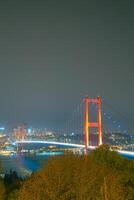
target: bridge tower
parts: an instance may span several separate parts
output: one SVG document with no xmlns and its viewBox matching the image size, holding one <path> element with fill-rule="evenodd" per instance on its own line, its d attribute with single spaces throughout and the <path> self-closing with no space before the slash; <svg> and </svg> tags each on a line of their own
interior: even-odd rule
<svg viewBox="0 0 134 200">
<path fill-rule="evenodd" d="M 99 95 L 97 98 L 89 98 L 87 95 L 85 98 L 85 113 L 84 128 L 85 140 L 85 144 L 86 152 L 89 145 L 89 129 L 92 127 L 96 127 L 98 130 L 98 146 L 101 145 L 102 145 L 102 130 L 101 115 L 101 99 Z M 89 104 L 91 104 L 92 103 L 97 104 L 97 122 L 89 122 L 90 117 L 89 116 Z"/>
</svg>

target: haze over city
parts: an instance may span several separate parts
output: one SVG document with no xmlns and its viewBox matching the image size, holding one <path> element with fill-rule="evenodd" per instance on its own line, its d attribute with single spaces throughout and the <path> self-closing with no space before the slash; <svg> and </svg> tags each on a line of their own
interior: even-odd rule
<svg viewBox="0 0 134 200">
<path fill-rule="evenodd" d="M 133 107 L 134 97 L 133 89 L 134 39 L 134 29 L 133 25 L 134 17 L 133 8 L 129 1 L 85 1 L 87 0 L 67 1 L 41 1 L 17 1 L 4 1 L 0 3 L 0 56 L 0 126 L 14 126 L 19 123 L 24 122 L 37 127 L 47 127 L 52 128 L 59 127 L 70 115 L 82 98 L 87 94 L 91 97 L 95 97 L 99 95 L 104 98 L 134 122 L 134 111 Z"/>
</svg>

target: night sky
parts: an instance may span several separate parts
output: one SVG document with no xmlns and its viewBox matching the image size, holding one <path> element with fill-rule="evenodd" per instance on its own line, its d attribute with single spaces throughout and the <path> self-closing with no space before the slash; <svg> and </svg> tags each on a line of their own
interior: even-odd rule
<svg viewBox="0 0 134 200">
<path fill-rule="evenodd" d="M 134 121 L 134 53 L 134 8 L 133 1 L 121 0 L 97 0 L 76 0 L 42 0 L 22 1 L 6 0 L 0 3 L 0 126 L 14 126 L 18 123 L 26 122 L 32 126 L 53 128 L 58 127 L 69 117 L 84 96 L 87 94 L 91 97 L 101 96 L 114 106 L 121 112 L 129 118 Z"/>
</svg>

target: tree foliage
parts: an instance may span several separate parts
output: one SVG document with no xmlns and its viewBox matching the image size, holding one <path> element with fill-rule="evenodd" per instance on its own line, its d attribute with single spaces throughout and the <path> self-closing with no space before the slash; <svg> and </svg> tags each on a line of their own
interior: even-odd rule
<svg viewBox="0 0 134 200">
<path fill-rule="evenodd" d="M 0 200 L 4 200 L 5 198 L 5 191 L 4 180 L 3 182 L 2 178 L 0 178 Z M 1 161 L 0 163 L 0 171 L 1 173 L 2 166 L 1 165 Z"/>
<path fill-rule="evenodd" d="M 4 200 L 5 198 L 5 189 L 4 182 L 1 178 L 0 181 L 0 200 Z"/>
<path fill-rule="evenodd" d="M 46 166 L 36 173 L 32 174 L 32 176 L 25 181 L 18 194 L 18 200 L 53 200 L 134 200 L 134 162 L 121 157 L 115 152 L 111 152 L 107 146 L 102 146 L 87 156 L 81 156 L 69 154 L 70 155 L 65 155 L 49 160 Z"/>
</svg>

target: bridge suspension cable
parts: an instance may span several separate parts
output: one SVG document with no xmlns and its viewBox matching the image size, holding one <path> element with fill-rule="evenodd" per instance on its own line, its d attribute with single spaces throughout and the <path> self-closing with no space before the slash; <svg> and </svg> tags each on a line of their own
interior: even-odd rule
<svg viewBox="0 0 134 200">
<path fill-rule="evenodd" d="M 123 114 L 123 113 L 119 111 L 113 106 L 105 100 L 103 100 L 103 112 L 102 110 L 103 119 L 107 120 L 107 123 L 104 122 L 105 126 L 107 125 L 108 126 L 111 121 L 111 127 L 113 127 L 114 131 L 116 131 L 125 133 L 129 133 L 132 129 L 133 128 L 133 124 L 132 120 L 128 119 L 128 117 Z"/>
</svg>

